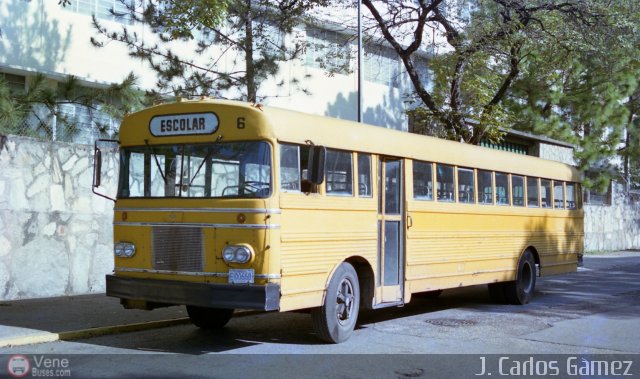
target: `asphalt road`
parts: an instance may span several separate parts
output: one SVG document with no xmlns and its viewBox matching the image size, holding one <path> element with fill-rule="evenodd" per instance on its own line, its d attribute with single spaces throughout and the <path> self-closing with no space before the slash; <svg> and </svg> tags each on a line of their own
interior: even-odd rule
<svg viewBox="0 0 640 379">
<path fill-rule="evenodd" d="M 521 374 L 520 369 L 535 367 L 545 372 L 526 371 L 536 377 L 554 373 L 554 367 L 560 365 L 559 373 L 571 376 L 583 357 L 596 356 L 614 360 L 623 356 L 633 361 L 632 373 L 640 374 L 640 356 L 629 355 L 640 352 L 640 253 L 623 253 L 611 255 L 586 256 L 584 266 L 577 273 L 538 279 L 535 297 L 528 306 L 492 305 L 485 286 L 445 291 L 439 299 L 414 298 L 406 307 L 369 311 L 361 314 L 357 328 L 349 341 L 336 345 L 321 344 L 314 336 L 309 315 L 304 313 L 268 313 L 234 318 L 221 333 L 204 332 L 190 324 L 146 331 L 104 336 L 70 342 L 57 342 L 0 349 L 0 354 L 56 355 L 70 359 L 69 369 L 86 377 L 116 377 L 133 374 L 137 377 L 228 377 L 258 375 L 262 377 L 280 377 L 284 374 L 307 377 L 452 377 L 451 372 L 473 378 L 477 374 Z M 536 359 L 528 366 L 518 363 Z"/>
</svg>

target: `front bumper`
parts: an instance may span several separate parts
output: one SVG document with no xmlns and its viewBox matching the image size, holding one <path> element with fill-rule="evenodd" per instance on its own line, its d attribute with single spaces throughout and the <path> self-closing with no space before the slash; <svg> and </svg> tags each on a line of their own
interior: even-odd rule
<svg viewBox="0 0 640 379">
<path fill-rule="evenodd" d="M 132 278 L 106 275 L 106 292 L 107 296 L 130 300 L 140 300 L 152 303 L 200 306 L 200 307 L 242 309 L 256 309 L 270 311 L 279 309 L 280 293 L 280 288 L 279 284 L 255 285 L 245 285 L 198 283 L 166 280 Z"/>
</svg>

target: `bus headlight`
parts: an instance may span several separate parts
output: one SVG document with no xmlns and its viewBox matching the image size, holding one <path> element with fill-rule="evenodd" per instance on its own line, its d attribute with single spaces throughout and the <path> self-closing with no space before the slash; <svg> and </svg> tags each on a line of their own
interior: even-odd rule
<svg viewBox="0 0 640 379">
<path fill-rule="evenodd" d="M 132 257 L 135 253 L 136 249 L 134 244 L 133 243 L 125 242 L 119 242 L 114 245 L 114 252 L 115 256 L 119 257 L 128 258 Z"/>
<path fill-rule="evenodd" d="M 222 254 L 223 260 L 227 263 L 247 263 L 251 261 L 253 257 L 253 250 L 249 246 L 243 245 L 228 245 L 223 248 Z"/>
</svg>

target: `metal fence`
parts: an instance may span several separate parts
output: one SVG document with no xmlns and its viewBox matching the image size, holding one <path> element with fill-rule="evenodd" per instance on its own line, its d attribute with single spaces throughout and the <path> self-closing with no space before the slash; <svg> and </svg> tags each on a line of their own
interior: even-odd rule
<svg viewBox="0 0 640 379">
<path fill-rule="evenodd" d="M 92 144 L 96 139 L 103 138 L 117 139 L 119 121 L 98 110 L 77 104 L 63 104 L 58 107 L 57 112 L 52 112 L 46 107 L 33 107 L 27 116 L 11 124 L 0 124 L 0 134 L 25 136 L 47 141 L 59 141 L 83 144 Z"/>
</svg>

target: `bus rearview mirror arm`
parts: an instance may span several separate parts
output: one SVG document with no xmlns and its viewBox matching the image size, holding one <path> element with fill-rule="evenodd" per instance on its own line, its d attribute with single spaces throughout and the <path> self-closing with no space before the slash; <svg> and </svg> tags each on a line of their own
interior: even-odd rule
<svg viewBox="0 0 640 379">
<path fill-rule="evenodd" d="M 116 140 L 104 139 L 99 139 L 94 142 L 94 158 L 93 175 L 92 192 L 96 195 L 110 200 L 115 202 L 115 198 L 110 197 L 97 191 L 101 184 L 102 162 L 102 152 L 98 145 L 99 142 L 105 142 L 116 143 L 120 142 Z"/>
</svg>

